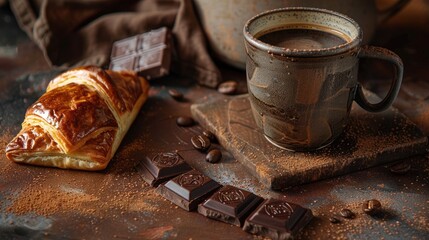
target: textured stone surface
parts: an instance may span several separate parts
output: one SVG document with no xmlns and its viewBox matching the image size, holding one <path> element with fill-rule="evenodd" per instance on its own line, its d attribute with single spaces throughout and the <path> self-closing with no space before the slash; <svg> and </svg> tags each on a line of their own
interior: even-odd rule
<svg viewBox="0 0 429 240">
<path fill-rule="evenodd" d="M 194 117 L 205 127 L 214 132 L 222 145 L 228 150 L 255 176 L 267 187 L 274 189 L 282 189 L 297 185 L 344 174 L 419 154 L 424 154 L 428 138 L 412 123 L 402 114 L 392 108 L 377 114 L 369 113 L 354 105 L 352 109 L 349 124 L 345 131 L 334 143 L 327 147 L 317 151 L 306 153 L 292 152 L 280 149 L 269 143 L 257 127 L 252 115 L 247 94 L 235 97 L 218 100 L 212 102 L 192 105 L 191 110 Z M 377 101 L 375 95 L 368 94 L 371 98 Z"/>
</svg>

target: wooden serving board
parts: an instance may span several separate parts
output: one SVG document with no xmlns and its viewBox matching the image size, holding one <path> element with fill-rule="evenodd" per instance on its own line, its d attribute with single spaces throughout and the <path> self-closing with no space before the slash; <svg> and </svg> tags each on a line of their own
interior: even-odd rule
<svg viewBox="0 0 429 240">
<path fill-rule="evenodd" d="M 267 187 L 276 190 L 340 175 L 405 158 L 411 156 L 426 153 L 427 138 L 420 129 L 395 109 L 391 108 L 381 113 L 369 113 L 354 104 L 352 108 L 348 126 L 343 134 L 329 146 L 320 150 L 306 153 L 292 152 L 278 148 L 268 142 L 263 135 L 262 131 L 257 127 L 252 115 L 247 94 L 238 96 L 220 99 L 205 103 L 191 105 L 192 116 L 204 127 L 214 132 L 221 144 L 256 177 Z M 368 93 L 370 99 L 377 99 L 376 95 Z"/>
</svg>

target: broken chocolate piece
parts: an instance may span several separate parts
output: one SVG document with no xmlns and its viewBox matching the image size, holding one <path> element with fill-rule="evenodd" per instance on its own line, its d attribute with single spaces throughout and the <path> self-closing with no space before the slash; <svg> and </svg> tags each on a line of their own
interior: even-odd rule
<svg viewBox="0 0 429 240">
<path fill-rule="evenodd" d="M 165 198 L 169 200 L 185 210 L 192 211 L 196 209 L 199 203 L 203 201 L 211 194 L 217 189 L 221 186 L 221 185 L 203 174 L 196 170 L 192 170 L 170 180 L 164 184 L 159 185 L 157 192 Z"/>
<path fill-rule="evenodd" d="M 165 27 L 118 41 L 113 44 L 110 67 L 109 68 L 116 71 L 123 70 L 131 70 L 136 72 L 140 75 L 150 79 L 164 76 L 169 74 L 171 61 L 171 38 L 169 30 Z"/>
<path fill-rule="evenodd" d="M 304 208 L 296 204 L 276 199 L 267 199 L 246 219 L 243 230 L 247 232 L 275 239 L 286 239 L 290 238 L 298 231 L 308 224 L 313 217 L 313 215 L 310 209 Z"/>
<path fill-rule="evenodd" d="M 172 152 L 168 152 L 164 153 L 160 153 L 151 158 L 147 157 L 141 160 L 137 166 L 137 170 L 143 180 L 152 186 L 157 186 L 161 183 L 170 179 L 178 175 L 186 172 L 192 169 L 183 159 L 179 154 Z"/>
<path fill-rule="evenodd" d="M 198 212 L 203 215 L 207 217 L 228 223 L 241 227 L 243 224 L 245 219 L 264 199 L 252 193 L 232 186 L 226 185 L 228 186 L 224 186 L 203 203 L 198 206 Z"/>
</svg>

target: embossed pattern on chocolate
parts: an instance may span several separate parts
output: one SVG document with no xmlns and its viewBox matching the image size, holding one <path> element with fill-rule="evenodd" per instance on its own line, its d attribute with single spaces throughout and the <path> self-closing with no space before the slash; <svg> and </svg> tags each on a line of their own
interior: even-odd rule
<svg viewBox="0 0 429 240">
<path fill-rule="evenodd" d="M 199 203 L 203 201 L 214 191 L 221 186 L 221 185 L 216 182 L 203 174 L 196 170 L 192 170 L 188 172 L 178 176 L 172 179 L 166 183 L 159 186 L 157 190 L 162 196 L 174 203 L 178 206 L 188 211 L 192 211 L 196 209 Z"/>
<path fill-rule="evenodd" d="M 186 172 L 192 169 L 183 159 L 178 153 L 172 152 L 166 152 L 164 153 L 157 153 L 153 158 L 146 157 L 140 161 L 137 167 L 137 171 L 143 179 L 145 181 L 152 186 L 158 186 L 162 182 L 166 181 L 178 175 Z"/>
<path fill-rule="evenodd" d="M 242 226 L 246 217 L 257 207 L 259 203 L 264 199 L 252 193 L 242 189 L 237 188 L 233 186 L 228 185 L 223 187 L 215 193 L 208 199 L 203 203 L 198 206 L 198 212 L 203 215 L 207 217 L 228 223 L 238 226 Z"/>
<path fill-rule="evenodd" d="M 159 167 L 170 167 L 175 165 L 180 162 L 183 162 L 183 159 L 176 153 L 161 153 L 157 155 L 151 160 Z"/>
<path fill-rule="evenodd" d="M 242 230 L 250 233 L 268 237 L 272 239 L 287 239 L 293 236 L 298 231 L 307 225 L 313 217 L 313 215 L 310 209 L 304 208 L 299 205 L 282 200 L 274 199 L 267 199 L 247 218 Z"/>
</svg>

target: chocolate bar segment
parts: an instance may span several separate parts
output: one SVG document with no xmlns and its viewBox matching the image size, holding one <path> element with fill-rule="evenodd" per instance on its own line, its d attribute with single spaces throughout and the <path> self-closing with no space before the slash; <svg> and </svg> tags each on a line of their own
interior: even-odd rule
<svg viewBox="0 0 429 240">
<path fill-rule="evenodd" d="M 131 70 L 136 72 L 140 75 L 150 79 L 164 76 L 169 74 L 171 62 L 171 35 L 169 31 L 166 27 L 155 30 L 118 41 L 113 44 L 110 66 L 109 68 L 116 71 L 123 70 Z"/>
<path fill-rule="evenodd" d="M 221 186 L 221 185 L 216 182 L 203 174 L 196 170 L 192 170 L 170 180 L 164 184 L 159 185 L 157 192 L 164 197 L 174 203 L 178 206 L 188 211 L 192 211 L 196 209 L 199 203 L 203 201 L 212 193 Z"/>
<path fill-rule="evenodd" d="M 246 219 L 243 230 L 250 233 L 268 237 L 272 239 L 289 239 L 298 231 L 308 224 L 312 218 L 313 215 L 310 209 L 304 208 L 296 204 L 276 199 L 267 199 Z"/>
<path fill-rule="evenodd" d="M 109 69 L 116 71 L 125 70 L 132 70 L 134 69 L 135 61 L 135 57 L 133 56 L 129 56 L 131 57 L 126 57 L 118 59 L 114 60 L 116 61 L 111 61 Z"/>
<path fill-rule="evenodd" d="M 158 29 L 150 31 L 151 32 L 144 33 L 138 36 L 137 49 L 137 51 L 144 51 L 155 48 L 159 46 L 162 46 L 169 45 L 170 38 L 170 34 L 167 28 L 163 27 Z"/>
<path fill-rule="evenodd" d="M 141 177 L 149 184 L 154 187 L 158 186 L 159 184 L 172 178 L 183 173 L 193 170 L 183 159 L 178 153 L 172 152 L 166 152 L 164 153 L 159 153 L 152 157 L 146 157 L 140 161 L 137 166 L 137 170 Z"/>
<path fill-rule="evenodd" d="M 122 57 L 136 53 L 137 49 L 137 44 L 139 40 L 139 36 L 135 36 L 128 38 L 114 42 L 111 55 L 111 59 L 121 58 Z"/>
<path fill-rule="evenodd" d="M 141 34 L 127 38 L 114 42 L 112 47 L 111 60 L 113 60 L 145 51 L 161 46 L 169 45 L 170 37 L 170 31 L 165 27 L 157 29 Z"/>
<path fill-rule="evenodd" d="M 138 74 L 147 78 L 148 79 L 161 77 L 169 74 L 171 57 L 170 58 L 169 46 L 159 46 L 159 47 L 140 53 L 135 56 L 135 60 L 134 71 L 138 72 Z"/>
<path fill-rule="evenodd" d="M 203 215 L 207 217 L 228 223 L 241 227 L 243 224 L 245 219 L 264 199 L 252 193 L 245 190 L 234 187 L 234 186 L 227 185 L 224 186 L 216 192 L 208 199 L 198 206 L 198 212 Z"/>
</svg>

